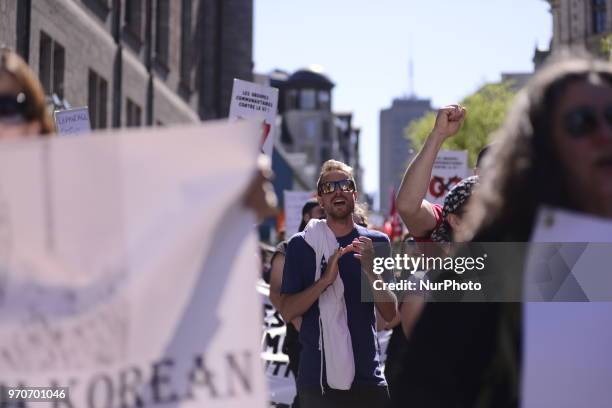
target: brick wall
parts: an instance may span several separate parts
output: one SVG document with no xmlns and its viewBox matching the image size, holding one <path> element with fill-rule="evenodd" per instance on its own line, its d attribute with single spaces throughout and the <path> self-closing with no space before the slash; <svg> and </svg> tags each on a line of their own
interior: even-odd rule
<svg viewBox="0 0 612 408">
<path fill-rule="evenodd" d="M 0 0 L 0 44 L 14 49 L 16 48 L 16 30 L 17 8 L 16 0 Z"/>
<path fill-rule="evenodd" d="M 142 124 L 146 123 L 147 98 L 152 95 L 153 107 L 153 123 L 169 124 L 195 121 L 198 114 L 203 120 L 227 116 L 233 78 L 252 80 L 252 58 L 253 0 L 192 0 L 192 66 L 186 88 L 181 76 L 182 0 L 171 0 L 169 13 L 169 51 L 167 64 L 155 64 L 156 0 L 143 0 L 143 25 L 145 24 L 147 4 L 151 6 L 151 49 L 152 63 L 149 70 L 147 63 L 146 31 L 143 26 L 142 43 L 132 41 L 124 28 L 125 1 L 121 1 L 119 38 L 113 36 L 114 0 L 32 0 L 31 5 L 29 65 L 39 73 L 40 39 L 42 30 L 65 48 L 64 97 L 74 107 L 88 104 L 88 73 L 91 68 L 108 82 L 107 125 L 113 124 L 113 105 L 115 96 L 120 96 L 119 117 L 121 125 L 126 124 L 126 102 L 128 97 L 142 108 Z M 0 0 L 0 43 L 16 48 L 17 0 Z M 147 91 L 151 75 L 155 78 L 151 94 Z M 114 92 L 115 80 L 120 80 L 120 87 Z"/>
</svg>

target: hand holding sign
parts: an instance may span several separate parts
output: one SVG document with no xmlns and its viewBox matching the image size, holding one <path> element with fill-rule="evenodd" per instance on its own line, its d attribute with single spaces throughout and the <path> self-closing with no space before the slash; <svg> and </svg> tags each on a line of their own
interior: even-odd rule
<svg viewBox="0 0 612 408">
<path fill-rule="evenodd" d="M 262 123 L 261 132 L 258 136 L 261 141 L 261 151 L 267 156 L 271 158 L 273 149 L 278 99 L 278 89 L 237 79 L 234 79 L 229 115 L 229 119 L 256 119 Z"/>
</svg>

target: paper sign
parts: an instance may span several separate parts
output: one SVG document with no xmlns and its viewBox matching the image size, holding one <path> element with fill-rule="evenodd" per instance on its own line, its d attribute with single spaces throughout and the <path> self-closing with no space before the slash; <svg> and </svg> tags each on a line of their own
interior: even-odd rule
<svg viewBox="0 0 612 408">
<path fill-rule="evenodd" d="M 462 151 L 440 150 L 434 164 L 428 190 L 425 198 L 430 202 L 442 205 L 445 197 L 450 189 L 468 175 L 468 155 L 467 151 Z"/>
<path fill-rule="evenodd" d="M 242 198 L 255 170 L 257 143 L 251 136 L 258 126 L 247 121 L 233 124 L 224 123 L 172 128 L 140 129 L 81 138 L 60 138 L 0 144 L 0 384 L 45 387 L 56 385 L 69 387 L 70 402 L 59 402 L 57 406 L 85 407 L 118 406 L 226 407 L 267 407 L 267 395 L 261 360 L 261 303 L 255 290 L 257 275 L 259 264 L 254 214 L 244 209 Z M 37 407 L 50 407 L 54 404 L 36 402 Z"/>
<path fill-rule="evenodd" d="M 256 119 L 261 124 L 261 128 L 258 134 L 260 143 L 263 153 L 270 157 L 272 156 L 276 129 L 276 121 L 278 97 L 278 89 L 249 82 L 237 79 L 234 80 L 229 115 L 230 120 L 243 119 Z"/>
<path fill-rule="evenodd" d="M 612 221 L 557 209 L 543 208 L 539 212 L 531 241 L 542 243 L 557 243 L 558 257 L 552 262 L 545 264 L 535 262 L 537 245 L 533 246 L 526 265 L 525 280 L 528 286 L 537 274 L 545 273 L 553 279 L 568 265 L 572 272 L 567 274 L 559 289 L 567 294 L 570 285 L 575 285 L 584 292 L 585 300 L 581 302 L 525 302 L 524 307 L 523 340 L 524 348 L 522 388 L 522 408 L 592 407 L 602 408 L 610 406 L 612 399 L 612 367 L 609 363 L 612 359 L 612 327 L 611 322 L 612 302 L 587 302 L 588 298 L 597 295 L 598 286 L 609 287 L 610 263 L 592 262 L 596 258 L 605 254 L 598 253 L 605 247 L 601 243 L 612 241 Z M 575 252 L 577 243 L 584 243 L 581 251 Z M 589 285 L 594 281 L 599 281 L 600 285 Z M 608 260 L 611 254 L 608 248 L 607 254 Z"/>
<path fill-rule="evenodd" d="M 290 191 L 286 190 L 283 192 L 284 196 L 285 227 L 285 236 L 287 240 L 293 235 L 298 232 L 302 219 L 302 209 L 305 203 L 310 199 L 315 197 L 315 192 L 295 191 Z"/>
<path fill-rule="evenodd" d="M 257 291 L 260 295 L 263 304 L 264 314 L 262 337 L 262 349 L 261 356 L 264 362 L 265 368 L 265 372 L 269 390 L 271 403 L 291 405 L 296 394 L 295 381 L 293 375 L 289 369 L 289 358 L 283 351 L 283 347 L 286 337 L 286 326 L 280 314 L 274 307 L 269 300 L 269 285 L 262 281 L 257 284 Z"/>
<path fill-rule="evenodd" d="M 90 123 L 88 107 L 79 107 L 79 108 L 57 111 L 54 112 L 54 119 L 57 133 L 61 135 L 74 135 L 91 132 L 91 127 Z"/>
</svg>

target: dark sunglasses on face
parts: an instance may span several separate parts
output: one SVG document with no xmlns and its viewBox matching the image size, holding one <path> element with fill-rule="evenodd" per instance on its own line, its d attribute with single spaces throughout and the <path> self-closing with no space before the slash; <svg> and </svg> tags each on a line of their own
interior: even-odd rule
<svg viewBox="0 0 612 408">
<path fill-rule="evenodd" d="M 327 194 L 335 192 L 338 189 L 343 192 L 355 192 L 355 184 L 353 180 L 347 179 L 338 181 L 326 182 L 319 183 L 318 190 L 319 195 Z"/>
<path fill-rule="evenodd" d="M 579 107 L 572 110 L 565 114 L 563 120 L 566 131 L 574 138 L 578 138 L 590 135 L 591 134 L 602 126 L 601 120 L 603 119 L 607 126 L 612 126 L 612 105 L 604 107 L 601 117 L 595 108 L 588 106 Z"/>
<path fill-rule="evenodd" d="M 18 116 L 27 117 L 27 101 L 24 93 L 20 93 L 16 95 L 10 94 L 0 94 L 0 118 L 13 117 Z"/>
</svg>

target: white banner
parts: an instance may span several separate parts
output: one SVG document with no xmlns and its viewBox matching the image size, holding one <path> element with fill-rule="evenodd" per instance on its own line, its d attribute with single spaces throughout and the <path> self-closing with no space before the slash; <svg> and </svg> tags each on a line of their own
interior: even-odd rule
<svg viewBox="0 0 612 408">
<path fill-rule="evenodd" d="M 285 222 L 285 236 L 287 240 L 293 235 L 298 232 L 300 224 L 302 220 L 302 209 L 305 203 L 310 199 L 315 197 L 315 192 L 299 191 L 295 191 L 283 190 Z"/>
<path fill-rule="evenodd" d="M 258 125 L 244 122 L 189 127 L 145 129 L 116 134 L 95 135 L 85 138 L 59 138 L 23 143 L 0 143 L 0 383 L 10 386 L 67 386 L 72 407 L 165 406 L 182 407 L 265 407 L 267 398 L 260 354 L 261 304 L 254 289 L 259 273 L 254 217 L 242 207 L 242 195 L 253 174 L 258 147 L 252 136 Z"/>
<path fill-rule="evenodd" d="M 464 178 L 468 176 L 468 151 L 462 151 L 440 150 L 433 167 L 432 175 L 427 193 L 425 198 L 432 203 L 443 204 L 445 196 L 452 187 Z"/>
<path fill-rule="evenodd" d="M 261 124 L 261 128 L 255 134 L 261 135 L 260 146 L 264 154 L 271 158 L 274 144 L 276 128 L 276 119 L 278 99 L 278 89 L 237 79 L 234 79 L 229 114 L 229 119 L 256 119 Z"/>
</svg>

